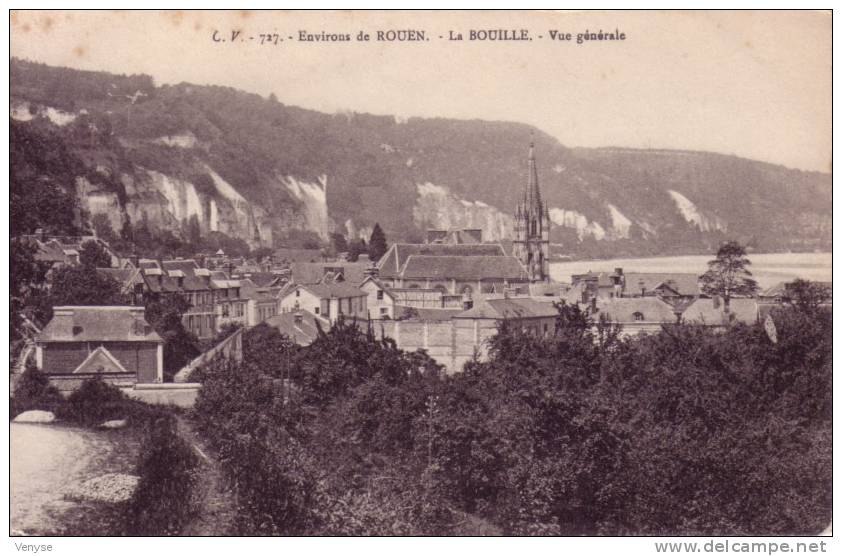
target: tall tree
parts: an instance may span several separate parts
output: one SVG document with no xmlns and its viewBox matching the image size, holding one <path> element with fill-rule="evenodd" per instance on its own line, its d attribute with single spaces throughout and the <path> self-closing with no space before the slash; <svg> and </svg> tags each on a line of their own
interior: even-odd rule
<svg viewBox="0 0 842 556">
<path fill-rule="evenodd" d="M 185 328 L 182 321 L 183 314 L 191 307 L 189 303 L 182 295 L 170 295 L 162 298 L 152 298 L 147 301 L 145 308 L 145 317 L 164 341 L 164 351 L 163 355 L 165 380 L 171 381 L 174 374 L 200 353 L 196 337 Z"/>
<path fill-rule="evenodd" d="M 79 260 L 81 265 L 92 268 L 109 268 L 111 265 L 111 256 L 99 242 L 90 240 L 83 243 L 79 256 Z"/>
<path fill-rule="evenodd" d="M 369 257 L 372 262 L 376 262 L 387 252 L 387 243 L 385 234 L 379 224 L 380 223 L 375 223 L 369 242 Z"/>
<path fill-rule="evenodd" d="M 730 301 L 733 296 L 754 296 L 758 290 L 758 286 L 751 273 L 748 269 L 751 263 L 748 258 L 744 247 L 736 241 L 728 241 L 721 245 L 714 260 L 709 261 L 708 265 L 709 269 L 700 278 L 702 290 L 707 295 L 722 297 L 726 314 L 730 311 Z"/>
</svg>

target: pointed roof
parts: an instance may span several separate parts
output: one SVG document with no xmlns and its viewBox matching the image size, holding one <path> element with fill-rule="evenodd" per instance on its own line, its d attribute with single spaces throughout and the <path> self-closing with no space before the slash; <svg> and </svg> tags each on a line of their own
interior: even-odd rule
<svg viewBox="0 0 842 556">
<path fill-rule="evenodd" d="M 73 371 L 73 374 L 82 373 L 130 373 L 105 347 L 101 346 L 91 352 L 88 357 Z"/>
<path fill-rule="evenodd" d="M 524 192 L 523 200 L 525 208 L 540 212 L 542 206 L 536 166 L 534 151 L 534 142 L 530 142 L 528 160 L 528 180 Z"/>
</svg>

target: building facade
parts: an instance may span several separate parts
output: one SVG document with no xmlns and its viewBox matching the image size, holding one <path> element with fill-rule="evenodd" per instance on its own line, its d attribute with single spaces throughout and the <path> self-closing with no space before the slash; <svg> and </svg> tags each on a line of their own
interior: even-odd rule
<svg viewBox="0 0 842 556">
<path fill-rule="evenodd" d="M 62 306 L 53 308 L 53 317 L 36 339 L 36 366 L 61 390 L 66 391 L 76 389 L 84 379 L 96 376 L 116 385 L 131 385 L 137 383 L 163 382 L 163 341 L 144 318 L 144 307 L 128 306 Z"/>
<path fill-rule="evenodd" d="M 528 160 L 528 179 L 523 191 L 521 202 L 516 205 L 513 235 L 513 256 L 517 258 L 526 269 L 530 280 L 534 282 L 544 282 L 549 281 L 549 265 L 550 221 L 548 208 L 541 198 L 534 152 L 534 144 L 530 144 Z"/>
</svg>

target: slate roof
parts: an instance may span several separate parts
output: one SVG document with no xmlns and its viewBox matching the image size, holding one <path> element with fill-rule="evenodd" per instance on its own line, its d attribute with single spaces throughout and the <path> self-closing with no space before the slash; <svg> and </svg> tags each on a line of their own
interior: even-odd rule
<svg viewBox="0 0 842 556">
<path fill-rule="evenodd" d="M 639 295 L 642 287 L 648 292 L 652 292 L 662 285 L 665 285 L 681 295 L 690 296 L 698 296 L 701 292 L 699 286 L 699 276 L 692 273 L 645 273 L 629 272 L 625 274 L 625 293 L 630 294 Z"/>
<path fill-rule="evenodd" d="M 715 326 L 727 324 L 724 309 L 724 302 L 718 300 L 718 308 L 716 301 L 710 298 L 699 298 L 682 313 L 682 321 L 689 323 L 702 324 Z M 731 320 L 752 324 L 756 322 L 759 314 L 758 304 L 755 299 L 747 298 L 731 298 L 730 303 Z"/>
<path fill-rule="evenodd" d="M 477 256 L 488 257 L 496 256 L 500 257 L 507 256 L 501 244 L 393 244 L 378 263 L 379 275 L 384 278 L 396 278 L 408 257 L 415 255 L 473 257 Z"/>
<path fill-rule="evenodd" d="M 283 293 L 284 296 L 294 291 L 296 287 L 300 287 L 310 292 L 318 298 L 323 299 L 332 297 L 337 298 L 360 297 L 369 295 L 364 291 L 355 286 L 344 283 L 336 283 L 334 284 L 300 284 L 285 289 Z"/>
<path fill-rule="evenodd" d="M 552 304 L 528 298 L 501 298 L 499 299 L 485 299 L 476 300 L 472 308 L 458 314 L 455 318 L 486 319 L 493 319 L 497 320 L 508 319 L 541 318 L 557 316 L 558 311 Z"/>
<path fill-rule="evenodd" d="M 592 318 L 597 319 L 600 314 L 606 314 L 610 320 L 621 324 L 638 322 L 651 323 L 673 323 L 677 320 L 673 307 L 656 297 L 638 297 L 636 298 L 623 298 L 597 299 L 597 307 L 598 311 Z M 643 316 L 643 321 L 636 321 L 634 314 L 640 312 Z"/>
<path fill-rule="evenodd" d="M 290 264 L 289 274 L 292 281 L 298 284 L 312 284 L 336 282 L 341 273 L 342 281 L 357 285 L 361 283 L 367 277 L 366 270 L 370 267 L 370 263 L 350 262 L 295 262 Z"/>
<path fill-rule="evenodd" d="M 517 258 L 505 256 L 448 256 L 426 255 L 410 255 L 407 259 L 399 274 L 404 280 L 417 279 L 445 279 L 468 280 L 496 279 L 507 280 L 527 280 L 528 276 Z"/>
<path fill-rule="evenodd" d="M 144 318 L 144 307 L 126 306 L 62 306 L 53 308 L 54 316 L 37 338 L 37 342 L 94 342 L 99 341 L 120 342 L 162 342 L 161 338 Z"/>
<path fill-rule="evenodd" d="M 268 325 L 274 327 L 292 340 L 298 345 L 306 346 L 312 343 L 318 336 L 318 330 L 315 323 L 317 321 L 321 323 L 323 330 L 329 329 L 329 323 L 306 310 L 298 310 L 302 317 L 300 322 L 295 322 L 295 313 L 291 312 L 281 313 L 271 317 L 264 322 Z"/>
</svg>

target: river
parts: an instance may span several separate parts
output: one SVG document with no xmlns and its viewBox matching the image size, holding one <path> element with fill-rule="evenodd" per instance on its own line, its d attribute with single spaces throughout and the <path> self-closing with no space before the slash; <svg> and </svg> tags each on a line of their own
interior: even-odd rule
<svg viewBox="0 0 842 556">
<path fill-rule="evenodd" d="M 701 274 L 707 269 L 707 262 L 715 257 L 709 255 L 679 256 L 644 258 L 634 258 L 556 262 L 550 264 L 550 274 L 553 280 L 570 283 L 572 274 L 580 274 L 589 272 L 612 271 L 616 268 L 621 268 L 626 272 L 668 272 L 685 273 L 689 272 Z M 800 278 L 816 281 L 832 281 L 832 253 L 771 253 L 769 254 L 750 254 L 749 258 L 752 264 L 749 268 L 762 289 L 768 288 L 780 282 Z"/>
</svg>

